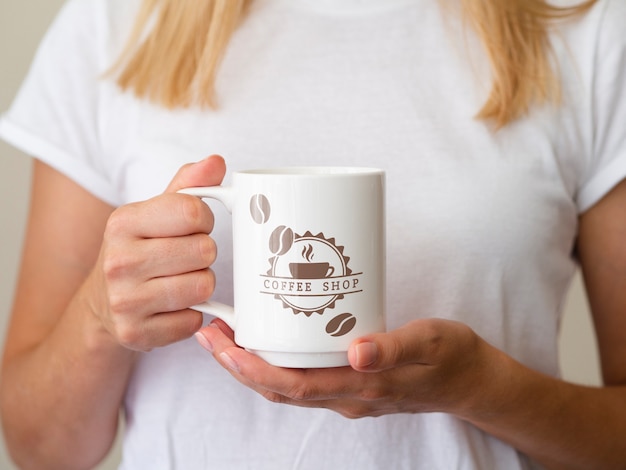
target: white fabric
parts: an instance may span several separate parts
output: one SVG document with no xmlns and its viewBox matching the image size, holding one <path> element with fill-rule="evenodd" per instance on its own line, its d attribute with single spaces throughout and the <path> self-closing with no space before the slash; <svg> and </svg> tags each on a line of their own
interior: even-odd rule
<svg viewBox="0 0 626 470">
<path fill-rule="evenodd" d="M 181 110 L 172 113 L 123 93 L 101 76 L 120 51 L 138 4 L 138 0 L 73 0 L 67 5 L 45 39 L 22 90 L 0 124 L 1 136 L 75 179 L 101 199 L 115 205 L 145 199 L 161 192 L 181 164 L 218 152 L 226 157 L 230 170 L 275 165 L 325 164 L 379 166 L 388 174 L 388 316 L 391 329 L 418 317 L 434 316 L 465 321 L 487 340 L 532 368 L 558 376 L 556 340 L 562 301 L 576 267 L 571 253 L 577 229 L 577 218 L 626 176 L 625 3 L 619 0 L 602 0 L 581 22 L 563 22 L 553 43 L 564 78 L 564 100 L 561 109 L 546 106 L 495 134 L 473 117 L 485 99 L 490 82 L 489 68 L 477 39 L 452 16 L 444 17 L 433 0 L 363 1 L 259 0 L 233 39 L 218 79 L 219 111 Z M 331 412 L 273 405 L 235 382 L 193 339 L 145 354 L 137 368 L 126 397 L 128 420 L 122 469 L 152 469 L 523 469 L 539 467 L 509 446 L 446 414 L 398 415 L 349 421 Z M 216 204 L 216 235 L 220 250 L 217 300 L 230 300 L 229 215 Z"/>
</svg>

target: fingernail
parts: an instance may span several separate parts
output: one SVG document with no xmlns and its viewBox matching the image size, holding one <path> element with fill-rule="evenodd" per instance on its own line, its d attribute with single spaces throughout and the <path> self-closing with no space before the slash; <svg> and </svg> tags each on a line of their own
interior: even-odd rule
<svg viewBox="0 0 626 470">
<path fill-rule="evenodd" d="M 378 356 L 378 349 L 375 343 L 371 342 L 362 342 L 357 345 L 355 349 L 356 353 L 356 365 L 360 367 L 368 366 L 372 364 L 377 360 Z"/>
<path fill-rule="evenodd" d="M 236 361 L 229 355 L 225 352 L 221 352 L 219 356 L 220 356 L 221 360 L 225 363 L 227 367 L 236 372 L 239 372 L 239 367 Z"/>
<path fill-rule="evenodd" d="M 198 332 L 197 331 L 194 335 L 202 347 L 209 352 L 213 352 L 213 346 L 210 342 L 202 333 Z"/>
</svg>

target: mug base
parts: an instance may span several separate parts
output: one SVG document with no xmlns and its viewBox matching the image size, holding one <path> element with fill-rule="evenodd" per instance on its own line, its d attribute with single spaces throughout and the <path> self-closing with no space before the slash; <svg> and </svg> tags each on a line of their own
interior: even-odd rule
<svg viewBox="0 0 626 470">
<path fill-rule="evenodd" d="M 275 366 L 289 368 L 327 368 L 349 366 L 347 351 L 311 353 L 285 352 L 268 351 L 249 349 L 245 348 L 250 352 L 258 356 L 267 362 Z"/>
</svg>

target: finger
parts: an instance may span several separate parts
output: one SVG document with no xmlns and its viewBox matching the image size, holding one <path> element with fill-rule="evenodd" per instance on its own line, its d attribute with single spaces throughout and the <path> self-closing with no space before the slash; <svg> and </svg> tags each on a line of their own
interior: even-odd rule
<svg viewBox="0 0 626 470">
<path fill-rule="evenodd" d="M 203 317 L 202 313 L 188 309 L 162 313 L 151 316 L 146 321 L 142 323 L 139 329 L 129 330 L 133 332 L 122 337 L 122 341 L 128 347 L 133 349 L 147 351 L 153 348 L 165 346 L 191 337 L 201 326 L 203 321 Z"/>
<path fill-rule="evenodd" d="M 232 341 L 234 346 L 234 331 L 222 320 L 218 318 L 216 318 L 211 322 L 210 326 L 213 326 L 218 328 Z"/>
<path fill-rule="evenodd" d="M 213 155 L 198 162 L 187 164 L 181 167 L 168 186 L 165 193 L 175 193 L 181 189 L 189 187 L 208 186 L 213 186 L 221 184 L 226 171 L 226 165 L 224 159 L 218 155 Z"/>
<path fill-rule="evenodd" d="M 213 353 L 216 349 L 221 352 L 228 348 L 235 347 L 237 346 L 234 341 L 234 333 L 222 320 L 214 319 L 209 325 L 198 330 L 196 337 L 201 346 L 209 352 Z"/>
<path fill-rule="evenodd" d="M 136 279 L 147 280 L 154 278 L 170 276 L 207 269 L 213 264 L 217 256 L 217 249 L 214 239 L 203 233 L 180 237 L 158 238 L 137 241 L 133 243 L 132 248 L 119 255 L 120 260 L 119 265 L 114 270 L 110 263 L 108 273 L 110 278 L 132 277 Z"/>
<path fill-rule="evenodd" d="M 159 196 L 146 201 L 128 204 L 117 209 L 110 217 L 107 224 L 107 235 L 111 238 L 117 237 L 156 238 L 175 237 L 198 233 L 210 233 L 213 229 L 214 218 L 211 209 L 199 198 L 183 194 L 174 193 Z"/>
<path fill-rule="evenodd" d="M 143 317 L 160 312 L 169 312 L 182 310 L 206 300 L 212 295 L 215 284 L 215 274 L 210 270 L 201 270 L 174 276 L 155 278 L 137 285 L 128 285 L 123 288 L 118 288 L 109 294 L 109 308 L 113 315 L 119 319 Z"/>
<path fill-rule="evenodd" d="M 323 408 L 330 409 L 348 417 L 366 416 L 376 412 L 372 404 L 380 400 L 384 389 L 389 387 L 387 380 L 367 382 L 374 375 L 359 373 L 348 367 L 320 369 L 291 369 L 272 366 L 253 354 L 237 347 L 231 347 L 223 350 L 215 349 L 214 354 L 223 367 L 227 368 L 238 381 L 255 391 L 271 402 L 311 408 Z"/>
<path fill-rule="evenodd" d="M 200 331 L 211 345 L 211 351 L 217 360 L 242 382 L 258 391 L 268 398 L 281 396 L 294 401 L 323 401 L 353 395 L 362 389 L 362 377 L 357 377 L 357 373 L 349 367 L 320 369 L 294 369 L 278 367 L 269 364 L 259 357 L 239 347 L 218 327 L 206 327 Z"/>
<path fill-rule="evenodd" d="M 256 356 L 236 346 L 232 338 L 232 331 L 222 320 L 214 320 L 209 326 L 201 329 L 196 335 L 200 344 L 208 351 L 212 353 L 221 365 L 227 369 L 239 382 L 253 390 L 272 402 L 310 408 L 328 408 L 350 418 L 384 415 L 390 407 L 379 404 L 373 405 L 383 393 L 382 388 L 389 387 L 389 380 L 383 377 L 378 381 L 380 385 L 363 383 L 363 378 L 372 383 L 372 374 L 360 374 L 349 368 L 313 369 L 290 369 L 271 366 Z"/>
<path fill-rule="evenodd" d="M 203 233 L 180 237 L 162 239 L 154 239 L 146 240 L 142 247 L 146 254 L 151 255 L 149 258 L 153 264 L 150 271 L 153 277 L 159 277 L 170 276 L 208 269 L 215 261 L 217 257 L 217 249 L 215 241 L 209 236 Z M 164 243 L 157 243 L 163 239 Z"/>
</svg>

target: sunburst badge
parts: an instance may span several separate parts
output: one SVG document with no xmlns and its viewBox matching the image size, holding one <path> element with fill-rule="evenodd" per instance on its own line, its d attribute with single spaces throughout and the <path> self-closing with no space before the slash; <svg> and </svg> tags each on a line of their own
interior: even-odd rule
<svg viewBox="0 0 626 470">
<path fill-rule="evenodd" d="M 261 276 L 261 293 L 272 295 L 282 302 L 284 308 L 292 310 L 294 314 L 304 313 L 307 317 L 315 313 L 322 315 L 326 309 L 333 309 L 337 301 L 348 295 L 362 291 L 360 284 L 361 273 L 355 273 L 347 266 L 350 258 L 344 254 L 344 247 L 337 244 L 334 238 L 326 238 L 323 233 L 314 234 L 308 231 L 301 235 L 296 233 L 289 227 L 282 225 L 274 229 L 269 238 L 269 249 L 273 256 L 269 258 L 269 270 Z"/>
</svg>

